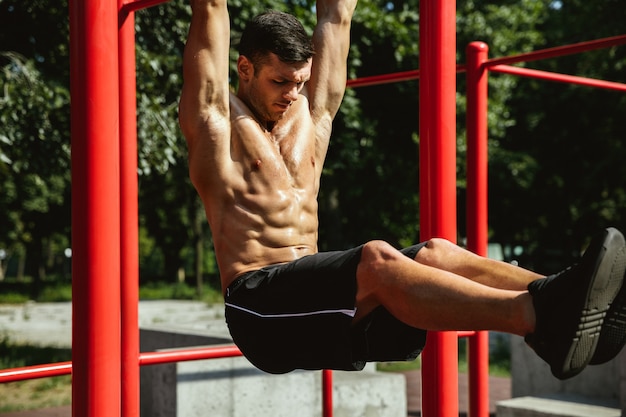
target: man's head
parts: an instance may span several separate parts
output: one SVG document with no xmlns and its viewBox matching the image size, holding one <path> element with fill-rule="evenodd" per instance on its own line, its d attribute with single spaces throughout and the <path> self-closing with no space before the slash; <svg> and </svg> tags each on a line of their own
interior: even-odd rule
<svg viewBox="0 0 626 417">
<path fill-rule="evenodd" d="M 256 66 L 265 64 L 270 53 L 277 55 L 280 60 L 286 63 L 302 63 L 307 61 L 315 54 L 312 42 L 301 23 L 292 15 L 276 11 L 269 11 L 256 17 L 248 23 L 242 35 L 239 46 L 239 54 L 245 56 Z"/>
<path fill-rule="evenodd" d="M 239 48 L 240 55 L 237 62 L 239 80 L 238 95 L 250 108 L 261 122 L 275 122 L 282 118 L 299 96 L 311 74 L 312 58 L 314 54 L 313 45 L 300 22 L 294 17 L 286 13 L 271 11 L 258 16 L 249 23 L 242 36 Z"/>
</svg>

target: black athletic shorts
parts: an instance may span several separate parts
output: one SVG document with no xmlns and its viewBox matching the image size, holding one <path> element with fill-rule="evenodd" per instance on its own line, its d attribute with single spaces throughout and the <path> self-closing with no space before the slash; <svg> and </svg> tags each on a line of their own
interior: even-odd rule
<svg viewBox="0 0 626 417">
<path fill-rule="evenodd" d="M 356 270 L 361 254 L 362 246 L 345 251 L 327 252 L 310 255 L 288 263 L 268 266 L 245 274 L 237 278 L 227 289 L 225 298 L 226 308 L 226 319 L 232 338 L 247 359 L 258 368 L 269 373 L 285 373 L 296 369 L 317 370 L 322 369 L 345 370 L 362 370 L 366 362 L 414 360 L 421 352 L 426 342 L 426 331 L 409 326 L 393 317 L 384 307 L 379 307 L 354 325 L 352 323 L 355 312 L 356 284 Z M 421 243 L 402 250 L 406 256 L 413 258 L 425 243 Z"/>
</svg>

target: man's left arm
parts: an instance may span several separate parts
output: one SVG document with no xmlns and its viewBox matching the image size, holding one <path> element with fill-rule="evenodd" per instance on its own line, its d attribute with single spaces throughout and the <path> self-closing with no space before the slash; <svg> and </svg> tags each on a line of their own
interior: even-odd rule
<svg viewBox="0 0 626 417">
<path fill-rule="evenodd" d="M 336 114 L 342 101 L 345 92 L 347 77 L 347 60 L 350 44 L 350 27 L 357 0 L 317 0 L 317 24 L 312 37 L 316 52 L 313 60 L 311 78 L 306 86 L 312 118 L 316 126 L 318 146 L 318 159 L 323 160 L 328 146 L 332 121 Z"/>
</svg>

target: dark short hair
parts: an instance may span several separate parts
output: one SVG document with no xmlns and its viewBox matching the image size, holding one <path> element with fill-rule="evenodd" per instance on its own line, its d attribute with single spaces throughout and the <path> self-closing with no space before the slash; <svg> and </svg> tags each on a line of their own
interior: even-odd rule
<svg viewBox="0 0 626 417">
<path fill-rule="evenodd" d="M 239 54 L 247 57 L 254 65 L 258 64 L 262 65 L 270 52 L 276 54 L 281 61 L 288 63 L 305 62 L 315 54 L 311 39 L 298 19 L 287 13 L 276 11 L 269 11 L 257 16 L 248 23 L 241 37 L 238 49 Z"/>
</svg>

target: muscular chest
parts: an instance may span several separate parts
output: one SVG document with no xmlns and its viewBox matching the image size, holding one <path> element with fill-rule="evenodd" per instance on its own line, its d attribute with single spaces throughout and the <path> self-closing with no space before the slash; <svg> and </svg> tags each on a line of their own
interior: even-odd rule
<svg viewBox="0 0 626 417">
<path fill-rule="evenodd" d="M 306 120 L 298 121 L 291 123 L 279 124 L 270 132 L 265 131 L 253 119 L 239 120 L 240 126 L 233 126 L 232 157 L 239 164 L 245 179 L 250 184 L 271 184 L 275 187 L 289 186 L 297 188 L 308 188 L 316 185 L 315 135 L 312 126 L 308 125 Z"/>
</svg>

